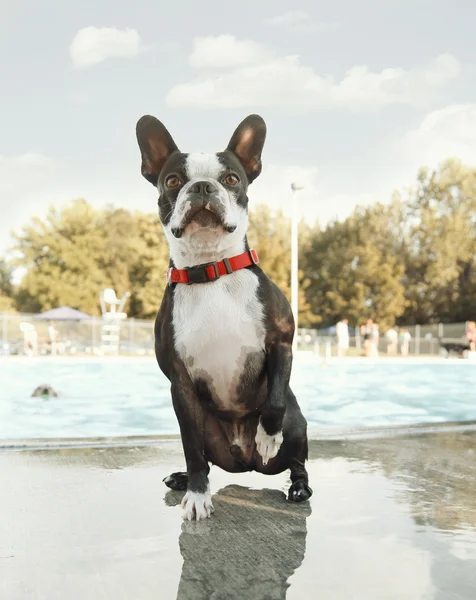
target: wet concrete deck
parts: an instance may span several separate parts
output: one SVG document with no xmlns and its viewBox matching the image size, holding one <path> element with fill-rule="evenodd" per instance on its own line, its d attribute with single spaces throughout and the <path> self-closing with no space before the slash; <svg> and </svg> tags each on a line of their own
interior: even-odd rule
<svg viewBox="0 0 476 600">
<path fill-rule="evenodd" d="M 124 442 L 111 446 L 98 442 L 97 447 L 6 449 L 0 453 L 0 598 L 7 600 L 169 600 L 289 599 L 350 600 L 474 600 L 476 596 L 476 431 L 458 428 L 436 429 L 432 432 L 393 432 L 387 437 L 311 441 L 309 468 L 314 495 L 307 505 L 292 505 L 284 499 L 288 484 L 286 476 L 267 477 L 256 474 L 231 475 L 212 467 L 211 476 L 215 513 L 207 523 L 182 523 L 179 505 L 181 494 L 167 490 L 160 479 L 183 466 L 179 441 Z"/>
</svg>

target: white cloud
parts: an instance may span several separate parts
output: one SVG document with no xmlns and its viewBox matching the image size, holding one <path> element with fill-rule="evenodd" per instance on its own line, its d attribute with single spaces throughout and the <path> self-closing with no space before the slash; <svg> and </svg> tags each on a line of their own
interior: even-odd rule
<svg viewBox="0 0 476 600">
<path fill-rule="evenodd" d="M 316 110 L 342 107 L 354 110 L 366 110 L 392 104 L 426 106 L 441 87 L 458 77 L 461 71 L 461 65 L 455 57 L 449 54 L 442 54 L 426 64 L 409 69 L 399 68 L 386 68 L 379 72 L 372 72 L 368 66 L 355 66 L 348 70 L 340 81 L 330 75 L 320 75 L 311 67 L 302 65 L 298 56 L 289 56 L 273 58 L 224 72 L 220 76 L 200 78 L 173 87 L 166 96 L 168 106 L 180 107 L 219 108 L 269 107 L 273 106 L 296 110 Z"/>
<path fill-rule="evenodd" d="M 404 136 L 399 145 L 401 153 L 413 159 L 416 163 L 433 165 L 449 157 L 456 157 L 471 164 L 476 164 L 476 102 L 466 104 L 454 104 L 428 114 L 417 129 L 409 132 Z"/>
<path fill-rule="evenodd" d="M 198 37 L 193 40 L 193 50 L 189 60 L 191 66 L 198 68 L 218 68 L 237 67 L 245 65 L 250 65 L 263 62 L 270 58 L 272 54 L 265 46 L 256 42 L 249 40 L 237 40 L 234 35 L 225 34 L 217 36 Z"/>
<path fill-rule="evenodd" d="M 79 68 L 86 68 L 91 67 L 109 59 L 116 58 L 132 58 L 138 55 L 141 51 L 141 40 L 138 32 L 134 29 L 127 29 L 121 30 L 113 28 L 101 28 L 90 26 L 78 31 L 74 38 L 69 48 L 70 54 L 74 67 Z"/>
<path fill-rule="evenodd" d="M 295 32 L 318 31 L 322 31 L 336 28 L 339 24 L 331 22 L 322 22 L 314 21 L 307 11 L 300 10 L 294 10 L 265 19 L 265 23 L 272 26 L 283 27 Z"/>
</svg>

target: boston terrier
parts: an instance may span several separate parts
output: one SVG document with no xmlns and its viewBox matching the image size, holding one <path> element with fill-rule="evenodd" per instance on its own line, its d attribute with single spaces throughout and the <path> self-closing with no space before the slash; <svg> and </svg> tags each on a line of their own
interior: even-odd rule
<svg viewBox="0 0 476 600">
<path fill-rule="evenodd" d="M 179 424 L 187 471 L 172 474 L 163 480 L 170 489 L 186 491 L 182 503 L 184 519 L 205 520 L 213 511 L 208 475 L 210 462 L 229 472 L 257 471 L 266 474 L 276 474 L 290 468 L 289 500 L 301 503 L 312 496 L 305 464 L 308 453 L 307 424 L 289 384 L 291 371 L 294 322 L 290 304 L 283 293 L 260 268 L 257 253 L 249 247 L 246 234 L 248 226 L 248 187 L 262 171 L 261 155 L 266 135 L 266 124 L 259 115 L 250 115 L 237 127 L 225 151 L 211 154 L 182 153 L 163 124 L 153 116 L 145 115 L 138 121 L 136 131 L 142 159 L 141 174 L 159 190 L 159 215 L 170 250 L 170 267 L 167 273 L 168 283 L 155 324 L 155 348 L 158 364 L 171 383 L 172 402 Z"/>
</svg>

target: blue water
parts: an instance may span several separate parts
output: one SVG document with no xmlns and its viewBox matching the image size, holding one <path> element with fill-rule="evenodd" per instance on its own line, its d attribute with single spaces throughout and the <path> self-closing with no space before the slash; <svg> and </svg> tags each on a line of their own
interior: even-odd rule
<svg viewBox="0 0 476 600">
<path fill-rule="evenodd" d="M 0 439 L 109 436 L 178 433 L 177 422 L 171 405 L 168 382 L 161 373 L 154 359 L 131 359 L 78 361 L 74 359 L 32 360 L 26 358 L 21 361 L 0 361 Z M 441 361 L 425 364 L 407 362 L 389 363 L 384 360 L 366 363 L 361 361 L 333 362 L 326 366 L 321 366 L 313 356 L 303 354 L 295 360 L 292 385 L 310 427 L 335 428 L 399 425 L 476 420 L 476 364 L 455 360 Z M 49 383 L 61 394 L 59 398 L 45 399 L 29 397 L 34 388 L 41 383 Z"/>
</svg>

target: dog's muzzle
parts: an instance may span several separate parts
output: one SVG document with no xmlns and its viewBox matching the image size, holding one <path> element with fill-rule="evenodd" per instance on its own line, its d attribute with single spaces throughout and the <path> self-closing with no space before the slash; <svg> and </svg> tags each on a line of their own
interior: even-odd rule
<svg viewBox="0 0 476 600">
<path fill-rule="evenodd" d="M 236 226 L 225 225 L 225 207 L 224 203 L 219 196 L 219 190 L 214 184 L 209 181 L 199 181 L 190 186 L 184 201 L 189 204 L 189 208 L 183 217 L 179 227 L 172 228 L 172 234 L 177 238 L 181 237 L 185 229 L 190 223 L 195 222 L 200 226 L 204 228 L 215 228 L 221 225 L 228 233 L 232 233 L 236 228 Z"/>
</svg>

